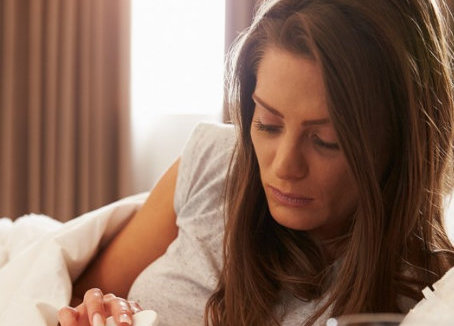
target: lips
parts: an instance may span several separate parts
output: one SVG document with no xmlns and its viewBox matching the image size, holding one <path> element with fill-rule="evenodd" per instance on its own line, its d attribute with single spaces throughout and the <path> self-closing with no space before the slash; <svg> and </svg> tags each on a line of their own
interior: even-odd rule
<svg viewBox="0 0 454 326">
<path fill-rule="evenodd" d="M 297 207 L 302 207 L 306 206 L 312 202 L 314 198 L 310 198 L 296 195 L 296 194 L 282 192 L 276 188 L 272 187 L 273 186 L 268 186 L 274 199 L 281 204 L 288 206 Z"/>
</svg>

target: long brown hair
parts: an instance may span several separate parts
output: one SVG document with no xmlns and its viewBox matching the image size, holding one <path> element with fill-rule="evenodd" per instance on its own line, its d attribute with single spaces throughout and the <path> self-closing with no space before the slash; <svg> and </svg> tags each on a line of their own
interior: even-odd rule
<svg viewBox="0 0 454 326">
<path fill-rule="evenodd" d="M 238 40 L 231 53 L 230 106 L 237 133 L 237 143 L 226 186 L 226 226 L 224 248 L 224 264 L 217 289 L 208 301 L 205 315 L 206 325 L 280 325 L 279 317 L 274 312 L 284 291 L 304 301 L 326 298 L 305 324 L 312 324 L 327 311 L 331 315 L 364 312 L 399 312 L 398 297 L 421 299 L 420 290 L 440 278 L 454 262 L 454 249 L 446 234 L 444 224 L 444 199 L 453 188 L 453 171 L 454 114 L 450 46 L 446 21 L 443 16 L 444 4 L 435 0 L 277 0 L 265 2 L 259 9 L 253 24 Z M 257 68 L 268 46 L 275 46 L 318 61 L 322 69 L 330 115 L 359 190 L 358 208 L 352 219 L 351 228 L 343 238 L 334 240 L 341 244 L 337 257 L 329 257 L 326 248 L 327 244 L 312 238 L 305 232 L 288 229 L 276 223 L 269 213 L 250 136 L 250 129 L 254 106 L 251 96 L 255 88 Z"/>
</svg>

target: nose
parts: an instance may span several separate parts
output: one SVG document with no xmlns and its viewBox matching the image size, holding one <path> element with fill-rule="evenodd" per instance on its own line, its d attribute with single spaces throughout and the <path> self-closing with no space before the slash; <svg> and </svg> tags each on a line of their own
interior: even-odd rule
<svg viewBox="0 0 454 326">
<path fill-rule="evenodd" d="M 304 178 L 308 175 L 309 171 L 309 166 L 301 146 L 298 142 L 293 140 L 283 139 L 279 145 L 274 157 L 273 164 L 273 168 L 276 176 L 281 179 L 288 180 L 298 180 Z"/>
</svg>

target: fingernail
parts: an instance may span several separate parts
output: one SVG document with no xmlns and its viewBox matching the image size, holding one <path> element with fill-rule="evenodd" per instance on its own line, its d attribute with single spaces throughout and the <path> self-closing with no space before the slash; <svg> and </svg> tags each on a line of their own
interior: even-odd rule
<svg viewBox="0 0 454 326">
<path fill-rule="evenodd" d="M 95 313 L 93 316 L 92 320 L 93 324 L 93 326 L 105 326 L 105 325 L 104 321 L 102 317 L 99 313 Z"/>
<path fill-rule="evenodd" d="M 119 316 L 119 322 L 121 323 L 125 323 L 129 325 L 132 325 L 132 320 L 130 316 L 126 314 L 123 314 Z"/>
</svg>

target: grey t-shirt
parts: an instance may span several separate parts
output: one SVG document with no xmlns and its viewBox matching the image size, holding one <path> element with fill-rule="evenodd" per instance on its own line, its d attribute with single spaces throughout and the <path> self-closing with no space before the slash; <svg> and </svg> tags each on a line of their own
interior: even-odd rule
<svg viewBox="0 0 454 326">
<path fill-rule="evenodd" d="M 130 290 L 128 299 L 137 301 L 145 309 L 153 309 L 158 313 L 160 326 L 203 325 L 203 319 L 206 302 L 215 289 L 222 266 L 222 250 L 224 230 L 224 215 L 222 211 L 222 195 L 228 167 L 235 142 L 234 128 L 230 125 L 202 123 L 195 128 L 183 151 L 179 168 L 174 203 L 175 211 L 177 215 L 178 235 L 165 254 L 150 265 L 137 277 Z M 282 318 L 282 326 L 301 325 L 317 306 L 315 302 L 302 302 L 291 296 L 282 295 L 282 305 L 277 308 L 277 312 Z M 324 325 L 325 318 L 321 318 L 320 325 Z"/>
</svg>

